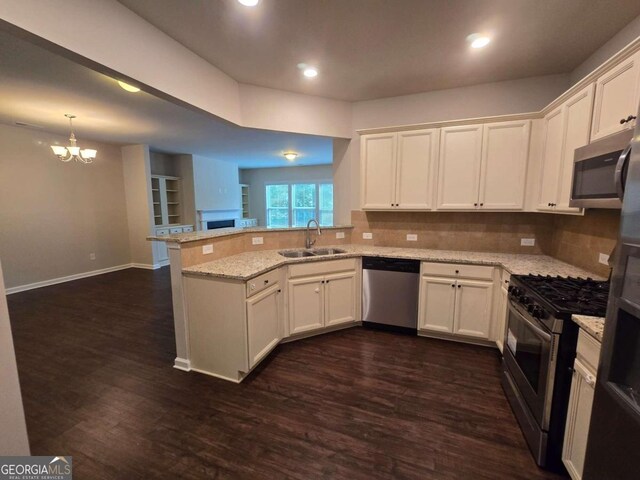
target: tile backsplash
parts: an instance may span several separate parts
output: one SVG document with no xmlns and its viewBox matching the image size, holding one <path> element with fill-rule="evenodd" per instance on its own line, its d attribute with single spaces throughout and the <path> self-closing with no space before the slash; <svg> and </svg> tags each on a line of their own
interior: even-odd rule
<svg viewBox="0 0 640 480">
<path fill-rule="evenodd" d="M 366 212 L 357 210 L 352 212 L 352 242 L 372 245 L 471 251 L 486 251 L 506 253 L 546 254 L 603 276 L 608 276 L 610 268 L 597 262 L 600 253 L 609 254 L 615 245 L 619 227 L 620 210 L 587 210 L 584 216 L 539 213 L 443 212 Z M 534 239 L 534 246 L 521 246 L 523 239 Z M 416 241 L 407 240 L 407 234 L 418 236 Z M 363 233 L 372 233 L 372 239 L 363 239 Z"/>
</svg>

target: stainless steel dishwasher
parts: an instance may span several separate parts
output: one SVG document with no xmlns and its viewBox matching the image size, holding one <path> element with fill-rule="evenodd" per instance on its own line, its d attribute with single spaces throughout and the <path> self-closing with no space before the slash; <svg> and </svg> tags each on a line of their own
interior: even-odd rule
<svg viewBox="0 0 640 480">
<path fill-rule="evenodd" d="M 419 283 L 420 261 L 411 260 L 371 257 L 362 257 L 363 273 L 362 310 L 363 326 L 387 330 L 399 331 L 416 334 L 417 330 Z"/>
</svg>

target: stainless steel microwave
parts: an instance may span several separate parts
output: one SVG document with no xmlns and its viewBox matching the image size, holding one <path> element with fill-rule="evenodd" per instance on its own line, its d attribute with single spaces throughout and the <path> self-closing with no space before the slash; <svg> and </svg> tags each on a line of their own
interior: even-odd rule
<svg viewBox="0 0 640 480">
<path fill-rule="evenodd" d="M 575 150 L 570 206 L 584 208 L 602 208 L 617 209 L 621 208 L 627 169 L 630 155 L 630 143 L 633 136 L 633 130 L 629 129 L 591 143 Z"/>
</svg>

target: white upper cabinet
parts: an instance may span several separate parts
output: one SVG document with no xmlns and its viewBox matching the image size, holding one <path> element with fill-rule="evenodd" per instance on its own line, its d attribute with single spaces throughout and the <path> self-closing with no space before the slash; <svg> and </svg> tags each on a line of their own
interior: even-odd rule
<svg viewBox="0 0 640 480">
<path fill-rule="evenodd" d="M 438 209 L 445 210 L 471 210 L 475 209 L 498 210 L 521 210 L 524 205 L 525 188 L 531 124 L 529 120 L 516 121 L 443 128 L 441 132 L 441 141 L 439 162 Z"/>
<path fill-rule="evenodd" d="M 579 212 L 580 208 L 569 207 L 569 203 L 571 196 L 574 161 L 574 150 L 589 143 L 590 122 L 593 104 L 594 87 L 593 83 L 568 100 L 565 104 L 565 128 L 563 152 L 563 156 L 558 195 L 555 207 L 556 211 L 571 212 Z"/>
<path fill-rule="evenodd" d="M 437 208 L 441 210 L 461 210 L 473 209 L 478 206 L 479 181 L 482 143 L 482 125 L 462 126 L 441 128 L 438 182 L 438 197 Z"/>
<path fill-rule="evenodd" d="M 397 133 L 375 134 L 362 136 L 361 142 L 363 191 L 363 209 L 391 209 L 395 203 Z"/>
<path fill-rule="evenodd" d="M 544 119 L 543 156 L 540 177 L 538 204 L 538 210 L 572 213 L 579 213 L 580 209 L 569 207 L 573 170 L 574 149 L 589 143 L 590 120 L 592 111 L 594 86 L 589 85 L 557 108 L 547 114 Z"/>
<path fill-rule="evenodd" d="M 437 129 L 401 132 L 397 134 L 398 153 L 396 170 L 397 174 L 396 185 L 396 207 L 403 209 L 427 210 L 432 208 L 435 181 L 434 176 L 434 168 L 436 164 L 439 142 Z"/>
<path fill-rule="evenodd" d="M 523 121 L 505 122 L 484 125 L 484 129 L 480 178 L 480 187 L 479 206 L 486 209 L 505 210 L 521 210 L 524 206 L 525 187 L 531 123 L 528 119 Z"/>
<path fill-rule="evenodd" d="M 564 112 L 562 106 L 547 114 L 544 118 L 543 153 L 538 205 L 538 210 L 553 210 L 553 203 L 556 199 L 558 190 L 560 170 L 562 161 Z"/>
<path fill-rule="evenodd" d="M 415 210 L 431 210 L 434 191 L 434 169 L 438 148 L 438 129 L 427 129 L 385 134 L 364 135 L 361 142 L 362 160 L 363 197 L 362 201 L 363 209 L 380 210 L 398 209 Z"/>
<path fill-rule="evenodd" d="M 591 136 L 592 141 L 613 134 L 626 128 L 632 128 L 636 123 L 632 121 L 621 123 L 631 115 L 637 115 L 638 105 L 640 98 L 640 51 L 633 55 L 599 77 L 596 81 L 596 89 Z"/>
</svg>

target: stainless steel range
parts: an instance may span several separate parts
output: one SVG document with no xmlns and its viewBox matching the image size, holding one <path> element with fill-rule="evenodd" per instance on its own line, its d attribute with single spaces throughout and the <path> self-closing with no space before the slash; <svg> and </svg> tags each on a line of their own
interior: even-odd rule
<svg viewBox="0 0 640 480">
<path fill-rule="evenodd" d="M 538 466 L 556 470 L 562 470 L 561 454 L 571 381 L 577 343 L 578 327 L 571 319 L 572 314 L 603 316 L 606 311 L 609 283 L 590 279 L 513 275 L 511 279 L 509 289 L 508 315 L 503 362 L 503 387 Z"/>
</svg>

